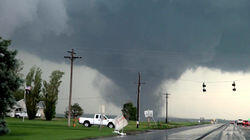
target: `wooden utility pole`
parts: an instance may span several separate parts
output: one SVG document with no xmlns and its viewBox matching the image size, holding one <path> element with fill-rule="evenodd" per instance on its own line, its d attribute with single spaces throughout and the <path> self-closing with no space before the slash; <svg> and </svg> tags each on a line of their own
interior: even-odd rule
<svg viewBox="0 0 250 140">
<path fill-rule="evenodd" d="M 140 111 L 139 107 L 140 103 L 140 96 L 141 84 L 145 84 L 146 83 L 141 83 L 141 74 L 139 71 L 138 76 L 138 81 L 137 86 L 138 84 L 137 90 L 137 94 L 138 92 L 137 97 L 137 118 L 136 127 L 139 128 L 139 124 L 140 118 L 139 116 L 140 112 L 138 111 Z"/>
<path fill-rule="evenodd" d="M 165 122 L 168 123 L 168 95 L 171 95 L 167 93 L 163 95 L 167 96 L 166 97 L 166 118 Z"/>
<path fill-rule="evenodd" d="M 73 64 L 74 60 L 78 58 L 83 58 L 81 57 L 77 57 L 75 56 L 76 52 L 75 54 L 74 49 L 70 50 L 72 51 L 66 51 L 71 54 L 69 55 L 71 56 L 64 56 L 64 58 L 66 58 L 70 59 L 71 63 L 71 67 L 70 80 L 70 88 L 69 99 L 68 114 L 68 125 L 70 128 L 70 124 L 71 112 L 71 105 L 72 91 L 72 85 L 73 71 Z"/>
</svg>

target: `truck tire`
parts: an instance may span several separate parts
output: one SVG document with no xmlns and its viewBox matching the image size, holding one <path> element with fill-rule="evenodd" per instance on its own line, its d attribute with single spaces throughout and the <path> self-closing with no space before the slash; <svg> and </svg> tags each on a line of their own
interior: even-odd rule
<svg viewBox="0 0 250 140">
<path fill-rule="evenodd" d="M 86 127 L 91 127 L 90 123 L 87 121 L 86 121 L 82 124 Z"/>
<path fill-rule="evenodd" d="M 20 116 L 19 115 L 15 115 L 16 118 L 20 118 Z"/>
<path fill-rule="evenodd" d="M 114 128 L 115 127 L 113 123 L 109 123 L 107 126 L 107 127 L 112 128 Z"/>
</svg>

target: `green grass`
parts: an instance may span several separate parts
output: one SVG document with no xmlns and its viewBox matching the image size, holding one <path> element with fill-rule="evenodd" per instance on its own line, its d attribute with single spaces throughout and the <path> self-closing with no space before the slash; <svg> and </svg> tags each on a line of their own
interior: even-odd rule
<svg viewBox="0 0 250 140">
<path fill-rule="evenodd" d="M 55 120 L 51 121 L 39 120 L 26 120 L 22 123 L 22 119 L 10 118 L 6 118 L 7 123 L 9 128 L 11 129 L 11 133 L 7 135 L 3 136 L 0 136 L 0 139 L 7 140 L 53 140 L 72 139 L 89 138 L 101 136 L 108 136 L 112 135 L 113 130 L 106 127 L 103 127 L 100 131 L 98 127 L 92 127 L 88 128 L 84 127 L 83 126 L 78 124 L 75 128 L 71 127 L 67 127 L 67 120 L 63 119 Z"/>
<path fill-rule="evenodd" d="M 143 131 L 153 129 L 169 129 L 179 127 L 188 126 L 199 125 L 199 123 L 197 122 L 169 122 L 168 124 L 161 122 L 150 122 L 149 124 L 146 122 L 142 122 L 140 123 L 140 127 L 138 128 L 136 128 L 136 122 L 134 121 L 129 121 L 129 125 L 124 128 L 125 133 L 126 132 L 137 131 Z"/>
<path fill-rule="evenodd" d="M 33 139 L 40 140 L 52 140 L 75 139 L 79 139 L 99 137 L 110 136 L 115 135 L 112 133 L 114 129 L 110 129 L 106 127 L 104 127 L 100 130 L 98 126 L 93 126 L 89 128 L 87 128 L 79 124 L 77 124 L 75 128 L 71 127 L 67 127 L 67 120 L 65 119 L 58 119 L 51 121 L 47 121 L 39 119 L 35 120 L 26 120 L 22 123 L 22 119 L 12 118 L 6 118 L 7 124 L 11 131 L 12 132 L 4 136 L 0 136 L 0 140 L 35 140 Z M 183 122 L 172 122 L 168 124 L 162 123 L 161 122 L 153 123 L 151 122 L 149 127 L 147 122 L 144 122 L 140 123 L 140 127 L 138 130 L 136 127 L 136 122 L 134 121 L 129 121 L 129 125 L 124 128 L 124 132 L 128 132 L 128 133 L 148 130 L 151 129 L 160 129 L 173 128 L 183 126 L 187 126 L 196 125 L 199 123 Z"/>
</svg>

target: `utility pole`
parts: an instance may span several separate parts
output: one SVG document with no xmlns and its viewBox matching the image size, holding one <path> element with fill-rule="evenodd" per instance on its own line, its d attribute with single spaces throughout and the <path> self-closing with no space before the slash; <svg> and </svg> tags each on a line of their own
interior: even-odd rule
<svg viewBox="0 0 250 140">
<path fill-rule="evenodd" d="M 139 124 L 140 118 L 139 116 L 140 112 L 138 111 L 140 111 L 139 107 L 140 103 L 139 104 L 140 100 L 140 96 L 141 84 L 145 84 L 146 83 L 141 83 L 141 74 L 139 71 L 138 76 L 138 81 L 137 86 L 138 84 L 137 90 L 137 94 L 138 92 L 137 97 L 137 118 L 136 127 L 139 128 Z"/>
<path fill-rule="evenodd" d="M 68 125 L 70 128 L 70 124 L 71 112 L 71 105 L 72 91 L 72 85 L 73 71 L 73 63 L 75 59 L 81 58 L 83 57 L 77 57 L 75 56 L 76 52 L 75 54 L 74 49 L 70 50 L 72 51 L 66 51 L 71 55 L 69 56 L 64 56 L 64 58 L 66 58 L 70 59 L 71 63 L 71 67 L 70 80 L 70 88 L 69 99 L 68 114 Z"/>
<path fill-rule="evenodd" d="M 166 94 L 164 94 L 166 97 L 166 118 L 165 122 L 168 123 L 168 96 L 171 95 L 166 92 Z"/>
</svg>

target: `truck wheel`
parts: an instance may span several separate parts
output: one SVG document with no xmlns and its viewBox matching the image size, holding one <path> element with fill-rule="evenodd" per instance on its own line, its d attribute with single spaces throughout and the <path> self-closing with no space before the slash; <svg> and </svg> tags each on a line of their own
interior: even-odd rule
<svg viewBox="0 0 250 140">
<path fill-rule="evenodd" d="M 18 115 L 14 116 L 17 118 L 20 118 L 20 116 Z"/>
<path fill-rule="evenodd" d="M 109 128 L 114 128 L 114 124 L 110 123 L 108 125 Z"/>
<path fill-rule="evenodd" d="M 82 124 L 86 127 L 90 127 L 90 123 L 89 122 L 85 122 Z"/>
</svg>

